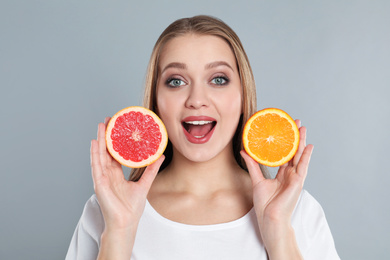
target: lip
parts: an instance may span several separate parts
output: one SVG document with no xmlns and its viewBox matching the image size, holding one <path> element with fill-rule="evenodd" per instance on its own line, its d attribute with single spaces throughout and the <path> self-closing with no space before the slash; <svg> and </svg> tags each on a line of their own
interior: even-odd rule
<svg viewBox="0 0 390 260">
<path fill-rule="evenodd" d="M 211 121 L 216 122 L 218 121 L 214 118 L 206 116 L 191 116 L 184 118 L 181 123 L 182 123 L 182 128 L 185 135 L 188 141 L 195 144 L 202 144 L 208 142 L 212 136 L 216 125 L 211 129 L 211 131 L 201 138 L 196 138 L 190 134 L 188 133 L 183 124 L 184 122 L 193 121 Z"/>
</svg>

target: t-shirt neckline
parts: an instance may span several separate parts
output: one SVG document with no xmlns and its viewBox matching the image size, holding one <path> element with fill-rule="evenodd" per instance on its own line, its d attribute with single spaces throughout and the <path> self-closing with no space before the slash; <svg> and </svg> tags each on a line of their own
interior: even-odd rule
<svg viewBox="0 0 390 260">
<path fill-rule="evenodd" d="M 235 220 L 227 222 L 214 224 L 196 225 L 182 223 L 171 220 L 163 216 L 154 209 L 147 199 L 146 201 L 145 213 L 150 215 L 157 220 L 165 224 L 176 228 L 183 229 L 191 230 L 204 231 L 218 230 L 232 228 L 242 225 L 250 221 L 252 213 L 254 215 L 254 209 L 253 207 L 243 216 Z"/>
</svg>

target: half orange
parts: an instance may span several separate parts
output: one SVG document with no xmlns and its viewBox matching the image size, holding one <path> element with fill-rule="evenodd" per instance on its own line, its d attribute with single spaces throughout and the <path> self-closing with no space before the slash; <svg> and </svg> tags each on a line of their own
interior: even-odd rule
<svg viewBox="0 0 390 260">
<path fill-rule="evenodd" d="M 242 138 L 245 151 L 255 160 L 261 164 L 268 166 L 275 167 L 282 165 L 291 160 L 297 151 L 300 137 L 298 128 L 294 120 L 284 111 L 276 108 L 268 108 L 256 112 L 246 123 L 244 129 Z"/>
<path fill-rule="evenodd" d="M 168 139 L 166 128 L 160 118 L 152 111 L 143 107 L 133 106 L 121 110 L 114 115 L 110 120 L 106 129 L 106 141 L 107 149 L 111 156 L 121 164 L 133 168 L 137 168 L 144 167 L 153 163 L 162 155 L 167 145 Z"/>
</svg>

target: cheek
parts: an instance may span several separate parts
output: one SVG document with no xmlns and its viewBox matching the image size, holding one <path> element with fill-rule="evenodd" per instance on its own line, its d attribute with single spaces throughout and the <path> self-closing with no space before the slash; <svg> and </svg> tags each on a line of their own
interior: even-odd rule
<svg viewBox="0 0 390 260">
<path fill-rule="evenodd" d="M 230 94 L 228 98 L 226 98 L 225 107 L 226 105 L 226 111 L 228 111 L 233 115 L 241 115 L 242 111 L 242 96 L 240 91 L 235 91 L 231 93 Z"/>
<path fill-rule="evenodd" d="M 157 103 L 157 107 L 158 113 L 160 117 L 164 122 L 166 118 L 169 113 L 169 109 L 170 111 L 169 105 L 170 103 L 165 100 L 167 99 L 162 98 L 160 94 L 156 102 Z"/>
<path fill-rule="evenodd" d="M 174 121 L 176 113 L 178 110 L 178 103 L 173 100 L 173 95 L 169 95 L 169 94 L 162 91 L 161 91 L 157 97 L 156 104 L 157 102 L 157 108 L 158 114 L 166 126 L 168 131 L 171 127 L 171 125 Z"/>
<path fill-rule="evenodd" d="M 226 102 L 225 107 L 225 112 L 226 110 L 225 117 L 229 118 L 227 119 L 229 120 L 225 122 L 229 125 L 226 125 L 226 129 L 231 129 L 231 134 L 234 134 L 238 126 L 240 117 L 242 113 L 242 96 L 240 92 L 236 92 L 229 98 L 229 102 Z"/>
<path fill-rule="evenodd" d="M 158 84 L 156 88 L 156 103 L 158 114 L 161 118 L 163 118 L 166 110 L 167 110 L 167 103 L 163 89 L 160 88 L 162 87 Z"/>
</svg>

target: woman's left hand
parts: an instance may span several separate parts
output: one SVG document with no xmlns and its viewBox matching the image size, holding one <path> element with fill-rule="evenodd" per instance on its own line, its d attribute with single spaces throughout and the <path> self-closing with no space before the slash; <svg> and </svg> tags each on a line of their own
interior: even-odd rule
<svg viewBox="0 0 390 260">
<path fill-rule="evenodd" d="M 249 173 L 251 177 L 253 190 L 253 201 L 263 242 L 268 250 L 276 243 L 281 242 L 280 239 L 291 233 L 291 218 L 293 211 L 301 193 L 308 169 L 310 159 L 313 149 L 313 145 L 306 145 L 306 127 L 300 127 L 300 121 L 296 120 L 300 133 L 300 143 L 297 151 L 294 157 L 287 163 L 280 167 L 276 176 L 274 179 L 265 179 L 260 169 L 259 164 L 255 161 L 245 152 L 241 150 L 241 154 L 247 165 Z"/>
</svg>

